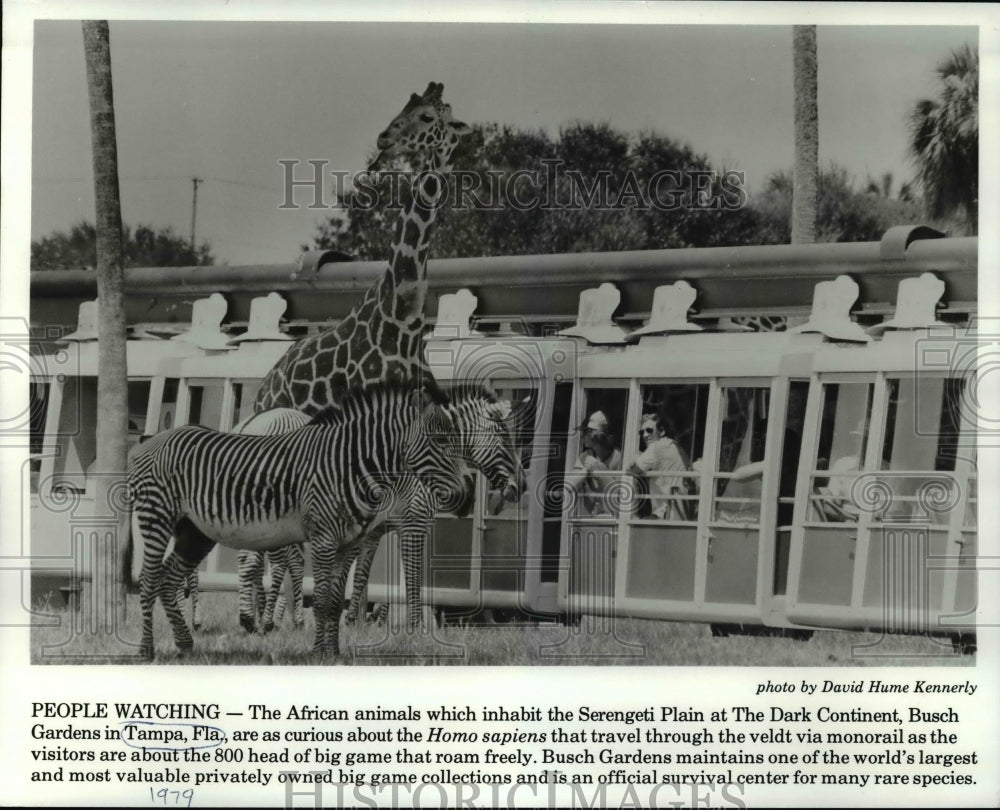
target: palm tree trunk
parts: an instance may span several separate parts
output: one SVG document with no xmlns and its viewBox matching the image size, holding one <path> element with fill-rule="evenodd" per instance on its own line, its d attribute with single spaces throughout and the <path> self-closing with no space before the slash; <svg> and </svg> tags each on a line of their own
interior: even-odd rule
<svg viewBox="0 0 1000 810">
<path fill-rule="evenodd" d="M 127 451 L 127 384 L 122 225 L 120 202 L 108 21 L 83 21 L 83 31 L 91 123 L 97 247 L 97 278 L 99 322 L 96 479 L 95 486 L 95 517 L 108 518 L 97 531 L 98 538 L 92 563 L 92 597 L 85 601 L 93 612 L 90 628 L 94 632 L 112 632 L 124 607 L 124 591 L 118 575 L 118 539 L 124 537 L 112 501 L 124 477 Z"/>
<path fill-rule="evenodd" d="M 794 137 L 795 159 L 793 183 L 792 220 L 791 240 L 793 244 L 811 243 L 816 241 L 818 164 L 817 52 L 816 47 L 816 26 L 793 26 L 794 109 Z"/>
</svg>

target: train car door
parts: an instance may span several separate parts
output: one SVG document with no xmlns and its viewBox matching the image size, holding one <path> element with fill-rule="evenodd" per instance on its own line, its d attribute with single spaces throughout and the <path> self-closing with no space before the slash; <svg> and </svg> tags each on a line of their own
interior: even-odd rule
<svg viewBox="0 0 1000 810">
<path fill-rule="evenodd" d="M 763 542 L 763 489 L 771 479 L 763 465 L 771 444 L 776 444 L 776 428 L 771 427 L 774 379 L 770 376 L 680 380 L 639 384 L 640 412 L 632 422 L 642 430 L 636 447 L 634 508 L 624 521 L 625 537 L 620 556 L 617 608 L 619 615 L 697 620 L 721 623 L 760 624 L 762 600 L 771 587 L 771 544 Z M 657 452 L 662 458 L 657 468 L 652 468 Z"/>
<path fill-rule="evenodd" d="M 873 346 L 840 353 L 854 368 L 873 368 L 868 372 L 825 371 L 834 364 L 828 357 L 819 362 L 810 394 L 796 504 L 796 517 L 789 563 L 787 615 L 794 621 L 821 626 L 879 629 L 888 632 L 948 633 L 949 618 L 969 610 L 976 600 L 973 581 L 968 575 L 975 542 L 975 421 L 967 391 L 969 379 L 922 365 L 918 335 L 895 332 Z"/>
<path fill-rule="evenodd" d="M 500 621 L 519 617 L 528 606 L 526 596 L 526 567 L 531 564 L 528 558 L 528 516 L 531 496 L 529 488 L 514 502 L 504 500 L 502 490 L 490 489 L 484 477 L 480 475 L 478 482 L 483 495 L 477 502 L 482 538 L 480 565 L 482 605 L 492 609 L 494 619 Z M 531 475 L 533 450 L 541 391 L 539 382 L 495 379 L 492 388 L 500 400 L 511 405 L 506 425 L 527 480 Z"/>
<path fill-rule="evenodd" d="M 716 454 L 717 436 L 706 442 L 706 420 L 719 398 L 707 381 L 682 379 L 664 383 L 648 382 L 637 385 L 638 408 L 630 421 L 638 435 L 628 449 L 631 469 L 641 468 L 642 475 L 630 476 L 625 483 L 635 488 L 632 509 L 626 514 L 619 568 L 617 608 L 620 614 L 656 618 L 669 618 L 699 614 L 696 604 L 703 601 L 705 573 L 702 532 L 698 523 L 704 514 L 699 493 L 703 475 L 710 476 L 715 463 L 704 463 Z M 655 442 L 663 443 L 665 460 L 655 466 Z M 651 464 L 642 463 L 644 457 L 651 457 Z"/>
<path fill-rule="evenodd" d="M 569 567 L 560 581 L 560 604 L 570 617 L 586 614 L 610 615 L 614 612 L 618 526 L 622 511 L 630 506 L 629 489 L 623 468 L 625 429 L 630 391 L 628 381 L 607 381 L 586 383 L 577 396 L 574 421 L 568 444 L 570 450 L 561 489 L 562 511 L 565 526 L 561 556 Z"/>
</svg>

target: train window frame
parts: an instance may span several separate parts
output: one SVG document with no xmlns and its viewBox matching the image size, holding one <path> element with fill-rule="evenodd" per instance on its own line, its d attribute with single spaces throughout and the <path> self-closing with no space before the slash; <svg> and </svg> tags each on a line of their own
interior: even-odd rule
<svg viewBox="0 0 1000 810">
<path fill-rule="evenodd" d="M 570 523 L 578 521 L 617 524 L 623 514 L 632 508 L 625 500 L 618 504 L 618 509 L 607 513 L 587 514 L 582 512 L 583 496 L 570 495 L 565 482 L 570 480 L 578 459 L 583 454 L 584 426 L 593 411 L 604 409 L 591 405 L 589 394 L 593 391 L 620 391 L 624 393 L 624 406 L 618 419 L 617 431 L 610 431 L 619 437 L 618 450 L 622 458 L 621 469 L 604 471 L 598 474 L 606 481 L 605 488 L 618 486 L 620 492 L 625 492 L 624 484 L 627 480 L 626 462 L 629 438 L 627 427 L 634 397 L 633 380 L 624 378 L 584 378 L 578 380 L 573 392 L 573 402 L 565 444 L 566 461 L 563 482 L 563 490 L 569 502 L 569 508 L 563 507 L 563 531 L 567 532 Z M 609 426 L 613 428 L 615 415 L 604 414 L 608 417 Z"/>
<path fill-rule="evenodd" d="M 200 376 L 183 376 L 179 378 L 178 395 L 174 426 L 197 424 L 217 430 L 226 430 L 227 413 L 231 414 L 233 395 L 229 377 Z M 218 407 L 218 420 L 211 424 L 201 420 L 201 413 L 204 409 L 204 403 L 199 403 L 199 422 L 192 421 L 192 410 L 194 403 L 192 392 L 193 388 L 212 389 L 218 387 L 221 391 L 221 397 Z"/>
<path fill-rule="evenodd" d="M 804 424 L 804 435 L 810 438 L 802 444 L 796 495 L 796 508 L 794 522 L 809 526 L 837 525 L 846 526 L 856 525 L 865 514 L 852 508 L 848 509 L 841 504 L 844 499 L 841 495 L 847 475 L 852 475 L 854 479 L 869 472 L 869 456 L 872 447 L 880 447 L 882 442 L 881 427 L 877 427 L 877 435 L 872 432 L 879 422 L 876 418 L 878 403 L 884 401 L 884 372 L 822 372 L 814 375 L 810 383 L 810 389 Z M 867 390 L 864 420 L 867 428 L 862 433 L 863 449 L 853 455 L 857 459 L 855 470 L 830 475 L 837 432 L 836 425 L 832 430 L 826 468 L 818 466 L 824 442 L 824 422 L 826 417 L 827 389 L 831 385 L 865 385 Z M 831 476 L 839 481 L 836 487 L 831 487 Z M 849 457 L 841 453 L 838 462 Z M 852 436 L 855 431 L 849 429 L 847 435 Z M 813 393 L 814 386 L 818 389 L 818 393 Z M 804 503 L 799 503 L 800 494 Z"/>
<path fill-rule="evenodd" d="M 245 419 L 253 415 L 255 400 L 263 382 L 263 377 L 255 377 L 240 376 L 225 379 L 229 392 L 229 398 L 230 404 L 228 420 L 230 425 L 225 429 L 230 430 Z M 247 386 L 252 386 L 252 393 L 248 401 L 244 398 Z"/>
<path fill-rule="evenodd" d="M 773 412 L 775 400 L 774 376 L 763 378 L 715 378 L 716 396 L 716 418 L 714 442 L 713 467 L 709 472 L 708 503 L 708 526 L 738 526 L 757 530 L 761 530 L 767 492 L 765 479 L 767 465 L 772 455 Z M 730 391 L 752 391 L 756 394 L 763 395 L 764 418 L 756 420 L 762 433 L 753 434 L 754 422 L 749 421 L 741 439 L 739 454 L 733 461 L 733 469 L 722 471 L 723 432 L 728 414 L 729 398 L 725 395 Z M 738 485 L 741 471 L 745 474 L 755 465 L 760 465 L 760 475 L 751 475 L 744 484 L 755 489 L 756 494 L 735 495 L 728 492 L 729 485 L 735 481 Z M 730 518 L 722 516 L 719 506 L 722 502 L 740 504 L 738 512 Z M 757 454 L 753 447 L 754 437 L 760 442 L 758 459 L 752 457 Z M 743 464 L 737 464 L 746 447 L 749 457 Z M 726 482 L 725 490 L 720 491 L 722 482 Z M 749 437 L 752 444 L 745 445 Z"/>
<path fill-rule="evenodd" d="M 512 414 L 516 408 L 515 398 L 505 396 L 503 392 L 528 391 L 527 397 L 534 396 L 533 417 L 530 427 L 530 439 L 526 445 L 519 445 L 525 483 L 529 479 L 531 464 L 536 455 L 535 443 L 540 431 L 539 423 L 541 419 L 542 411 L 541 403 L 543 394 L 544 382 L 525 379 L 509 378 L 495 378 L 490 381 L 489 387 L 501 401 L 510 401 Z M 490 488 L 487 481 L 482 480 L 482 496 L 477 495 L 477 510 L 482 506 L 480 514 L 486 520 L 527 520 L 531 490 L 526 483 L 525 490 L 516 502 L 507 502 L 502 499 L 502 492 Z M 484 478 L 477 472 L 477 478 Z"/>
<path fill-rule="evenodd" d="M 973 382 L 967 376 L 933 372 L 892 371 L 884 373 L 885 401 L 880 420 L 883 431 L 880 442 L 883 467 L 873 473 L 875 483 L 892 493 L 887 509 L 873 513 L 872 524 L 880 524 L 894 520 L 924 519 L 937 526 L 964 521 L 949 513 L 968 511 L 961 503 L 969 497 L 969 489 L 962 493 L 963 483 L 968 487 L 969 475 L 975 464 L 975 420 L 969 412 L 971 404 L 966 393 Z M 896 451 L 911 452 L 926 438 L 933 439 L 933 458 L 931 466 L 907 464 L 902 461 Z M 912 431 L 900 435 L 901 416 L 908 412 L 898 406 L 905 393 L 913 404 Z M 949 404 L 956 395 L 960 406 L 951 410 L 953 430 L 946 434 L 941 429 Z M 924 403 L 921 395 L 928 393 L 926 383 L 930 381 L 941 381 L 940 389 L 931 403 Z M 933 420 L 934 430 L 919 424 L 928 407 Z M 949 390 L 949 382 L 962 384 L 959 391 Z M 950 459 L 951 467 L 939 465 L 940 459 Z M 954 510 L 938 508 L 954 501 Z M 912 390 L 903 392 L 904 381 Z M 971 452 L 962 452 L 962 448 L 970 448 Z M 925 454 L 929 447 L 924 441 Z"/>
<path fill-rule="evenodd" d="M 651 387 L 681 387 L 686 386 L 705 387 L 705 405 L 696 407 L 696 414 L 703 412 L 704 420 L 699 427 L 696 416 L 693 431 L 695 438 L 690 448 L 680 445 L 683 455 L 687 456 L 689 471 L 678 474 L 670 473 L 670 477 L 681 477 L 693 482 L 687 486 L 688 493 L 680 497 L 693 506 L 688 511 L 691 516 L 684 518 L 646 516 L 640 515 L 639 501 L 652 499 L 652 494 L 635 492 L 636 484 L 632 481 L 628 482 L 633 488 L 632 503 L 626 515 L 625 524 L 656 525 L 697 525 L 702 511 L 701 492 L 703 487 L 705 472 L 700 461 L 704 456 L 708 442 L 708 417 L 713 401 L 713 387 L 718 377 L 640 377 L 633 380 L 634 395 L 631 400 L 628 423 L 626 428 L 625 469 L 629 469 L 641 453 L 639 446 L 641 424 L 644 413 L 645 390 Z M 700 434 L 700 458 L 694 458 L 693 448 L 699 445 L 697 438 Z"/>
</svg>

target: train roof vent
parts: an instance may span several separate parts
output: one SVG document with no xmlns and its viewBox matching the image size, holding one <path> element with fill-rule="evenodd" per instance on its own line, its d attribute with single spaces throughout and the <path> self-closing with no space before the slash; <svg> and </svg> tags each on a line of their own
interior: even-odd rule
<svg viewBox="0 0 1000 810">
<path fill-rule="evenodd" d="M 580 292 L 577 322 L 575 326 L 559 331 L 557 335 L 583 337 L 589 344 L 622 344 L 626 342 L 626 331 L 612 322 L 612 315 L 620 304 L 621 292 L 612 283 L 604 283 L 597 287 Z"/>
<path fill-rule="evenodd" d="M 885 260 L 894 259 L 905 259 L 906 250 L 911 242 L 918 240 L 943 238 L 947 236 L 945 232 L 923 225 L 898 225 L 890 228 L 885 232 L 880 242 L 880 258 Z"/>
<path fill-rule="evenodd" d="M 633 331 L 627 336 L 630 342 L 646 335 L 669 334 L 667 333 L 702 331 L 703 327 L 688 321 L 688 315 L 697 296 L 697 290 L 684 280 L 679 280 L 673 284 L 660 286 L 655 289 L 650 317 L 644 326 Z"/>
<path fill-rule="evenodd" d="M 79 306 L 78 313 L 78 325 L 75 331 L 64 336 L 61 340 L 79 342 L 96 341 L 98 337 L 98 300 L 83 301 Z"/>
<path fill-rule="evenodd" d="M 867 330 L 869 334 L 878 335 L 889 329 L 903 330 L 908 329 L 922 329 L 934 327 L 949 327 L 946 323 L 936 320 L 936 310 L 945 289 L 945 283 L 931 272 L 925 272 L 920 276 L 901 280 L 898 286 L 896 307 L 893 318 L 873 326 Z"/>
<path fill-rule="evenodd" d="M 832 340 L 862 342 L 870 342 L 871 338 L 860 325 L 850 319 L 850 310 L 859 297 L 859 287 L 853 279 L 846 275 L 841 275 L 833 280 L 820 282 L 815 285 L 811 313 L 807 323 L 787 330 L 792 333 L 817 332 Z"/>
<path fill-rule="evenodd" d="M 228 342 L 233 345 L 248 341 L 288 341 L 293 339 L 280 331 L 280 320 L 287 307 L 287 302 L 279 293 L 272 292 L 264 297 L 256 297 L 251 301 L 250 314 L 247 331 L 241 335 L 231 338 Z"/>
<path fill-rule="evenodd" d="M 214 293 L 207 298 L 195 301 L 192 306 L 191 325 L 187 332 L 175 336 L 170 339 L 189 343 L 206 350 L 229 349 L 228 338 L 221 330 L 221 322 L 225 315 L 228 307 L 226 299 L 219 293 Z"/>
<path fill-rule="evenodd" d="M 478 298 L 469 290 L 464 288 L 455 293 L 440 295 L 438 306 L 438 314 L 431 338 L 437 340 L 460 339 L 480 334 L 471 329 L 471 318 L 478 305 Z"/>
<path fill-rule="evenodd" d="M 291 280 L 315 278 L 323 264 L 353 261 L 354 256 L 338 250 L 326 249 L 320 250 L 304 251 L 298 255 L 295 269 L 291 275 Z"/>
</svg>

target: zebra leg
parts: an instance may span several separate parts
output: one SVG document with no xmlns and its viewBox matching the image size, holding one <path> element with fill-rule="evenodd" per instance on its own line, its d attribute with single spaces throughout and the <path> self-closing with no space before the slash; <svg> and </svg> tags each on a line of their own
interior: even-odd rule
<svg viewBox="0 0 1000 810">
<path fill-rule="evenodd" d="M 153 629 L 153 613 L 162 578 L 164 555 L 172 533 L 168 520 L 153 511 L 137 506 L 135 510 L 137 522 L 144 542 L 142 567 L 139 584 L 139 594 L 142 617 L 142 628 L 140 646 L 140 654 L 150 661 L 154 656 Z"/>
<path fill-rule="evenodd" d="M 313 650 L 318 653 L 330 652 L 339 656 L 339 628 L 347 577 L 354 554 L 353 548 L 347 548 L 337 539 L 322 541 L 312 540 L 313 568 L 315 584 L 314 599 L 314 613 L 316 620 L 316 632 Z"/>
<path fill-rule="evenodd" d="M 264 562 L 264 552 L 240 550 L 237 556 L 237 565 L 239 596 L 239 623 L 247 633 L 255 633 L 257 614 L 255 609 L 256 597 L 255 590 L 262 592 L 262 581 Z"/>
<path fill-rule="evenodd" d="M 293 594 L 293 624 L 296 628 L 304 626 L 304 598 L 303 587 L 305 564 L 304 547 L 301 543 L 296 545 L 288 547 L 287 552 L 289 576 L 291 581 Z"/>
<path fill-rule="evenodd" d="M 383 527 L 379 526 L 365 534 L 359 542 L 353 582 L 353 592 L 346 612 L 345 623 L 352 624 L 356 622 L 359 614 L 365 611 L 367 603 L 367 586 L 370 574 L 370 570 L 376 554 L 381 537 Z"/>
<path fill-rule="evenodd" d="M 192 620 L 192 625 L 194 629 L 200 629 L 201 625 L 201 616 L 199 606 L 199 576 L 196 568 L 186 579 L 184 587 L 185 597 L 191 598 Z"/>
<path fill-rule="evenodd" d="M 173 628 L 175 642 L 179 650 L 186 651 L 193 649 L 193 641 L 178 602 L 179 591 L 195 572 L 199 564 L 215 545 L 189 519 L 183 519 L 175 529 L 175 544 L 173 553 L 166 558 L 163 565 L 163 574 L 159 591 L 159 596 Z"/>
<path fill-rule="evenodd" d="M 326 626 L 330 618 L 332 599 L 332 576 L 334 549 L 332 545 L 317 538 L 313 537 L 311 543 L 312 564 L 314 580 L 313 608 L 315 623 L 315 630 L 313 650 L 316 654 L 324 652 L 327 637 Z"/>
<path fill-rule="evenodd" d="M 286 570 L 288 569 L 288 547 L 268 551 L 266 555 L 270 565 L 271 575 L 271 588 L 267 595 L 262 622 L 264 632 L 268 632 L 273 629 L 276 623 L 280 623 L 285 607 L 285 602 L 282 590 Z"/>
<path fill-rule="evenodd" d="M 405 578 L 408 625 L 412 629 L 422 624 L 421 589 L 423 582 L 423 559 L 433 520 L 433 508 L 430 501 L 430 494 L 422 486 L 419 491 L 406 507 L 400 533 L 400 548 Z"/>
<path fill-rule="evenodd" d="M 171 553 L 164 561 L 159 597 L 173 630 L 174 640 L 178 649 L 182 651 L 189 651 L 193 649 L 193 639 L 186 623 L 178 598 L 186 580 L 190 573 L 190 569 L 184 560 L 175 553 Z"/>
</svg>

